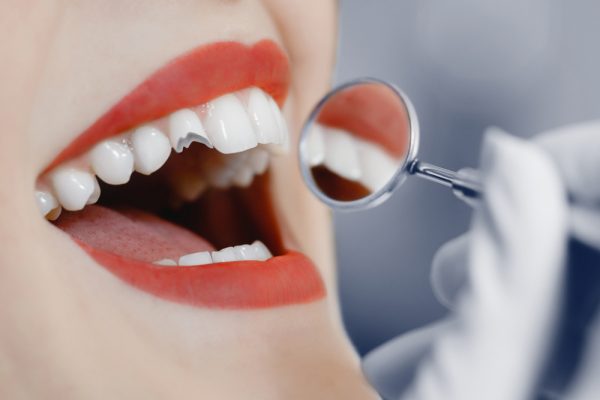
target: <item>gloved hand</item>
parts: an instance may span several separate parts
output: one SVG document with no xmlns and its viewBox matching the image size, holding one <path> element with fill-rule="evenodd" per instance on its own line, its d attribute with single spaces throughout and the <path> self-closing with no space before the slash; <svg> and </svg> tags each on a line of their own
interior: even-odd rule
<svg viewBox="0 0 600 400">
<path fill-rule="evenodd" d="M 542 135 L 530 143 L 496 131 L 486 134 L 482 158 L 482 174 L 486 196 L 476 209 L 471 230 L 465 235 L 443 246 L 434 259 L 432 281 L 438 299 L 454 311 L 446 320 L 397 338 L 375 350 L 364 359 L 363 368 L 367 377 L 386 399 L 484 399 L 515 400 L 532 398 L 536 392 L 557 335 L 561 331 L 561 300 L 564 296 L 566 244 L 570 235 L 595 248 L 600 248 L 600 123 L 569 127 Z M 592 326 L 584 358 L 564 399 L 595 399 L 600 391 L 597 377 L 600 372 L 600 312 Z"/>
</svg>

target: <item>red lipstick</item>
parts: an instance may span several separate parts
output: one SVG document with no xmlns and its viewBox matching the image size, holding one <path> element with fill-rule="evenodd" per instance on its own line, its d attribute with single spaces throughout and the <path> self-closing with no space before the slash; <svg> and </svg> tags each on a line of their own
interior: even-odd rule
<svg viewBox="0 0 600 400">
<path fill-rule="evenodd" d="M 84 210 L 57 221 L 56 225 L 71 235 L 72 239 L 99 264 L 131 286 L 164 299 L 195 306 L 230 309 L 254 309 L 310 302 L 325 297 L 325 289 L 318 271 L 307 257 L 299 253 L 289 251 L 265 261 L 242 261 L 183 267 L 154 265 L 158 252 L 178 254 L 202 247 L 201 251 L 215 249 L 197 234 L 166 226 L 168 222 L 146 217 L 135 217 L 131 214 L 112 212 L 112 219 L 108 219 L 109 210 L 95 206 L 88 206 Z M 282 105 L 287 94 L 290 77 L 288 58 L 279 46 L 270 40 L 263 40 L 250 46 L 234 42 L 213 43 L 195 49 L 177 58 L 158 70 L 110 109 L 61 152 L 44 171 L 49 171 L 57 165 L 80 155 L 100 141 L 121 133 L 140 124 L 160 118 L 178 109 L 200 105 L 222 95 L 252 86 L 259 87 Z M 277 221 L 266 212 L 261 215 L 262 222 L 275 225 Z M 122 240 L 118 235 L 134 232 L 128 240 Z"/>
</svg>

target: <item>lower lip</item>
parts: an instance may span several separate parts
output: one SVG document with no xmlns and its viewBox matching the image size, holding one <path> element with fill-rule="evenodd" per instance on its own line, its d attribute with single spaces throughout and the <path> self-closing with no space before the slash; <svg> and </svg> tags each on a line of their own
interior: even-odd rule
<svg viewBox="0 0 600 400">
<path fill-rule="evenodd" d="M 225 309 L 260 309 L 312 302 L 324 298 L 326 291 L 320 276 L 312 262 L 301 253 L 292 252 L 263 261 L 230 262 L 191 267 L 182 267 L 162 266 L 130 259 L 94 248 L 82 242 L 74 240 L 84 250 L 98 263 L 125 282 L 138 289 L 163 299 L 198 307 Z"/>
</svg>

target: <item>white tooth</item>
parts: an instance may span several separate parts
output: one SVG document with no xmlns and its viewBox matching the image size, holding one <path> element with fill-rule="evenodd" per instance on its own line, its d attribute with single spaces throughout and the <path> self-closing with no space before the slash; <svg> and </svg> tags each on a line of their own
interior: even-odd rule
<svg viewBox="0 0 600 400">
<path fill-rule="evenodd" d="M 248 187 L 251 183 L 253 179 L 254 175 L 253 170 L 247 167 L 243 167 L 238 169 L 232 179 L 233 183 L 240 187 Z"/>
<path fill-rule="evenodd" d="M 256 132 L 258 143 L 266 144 L 271 143 L 281 144 L 281 137 L 279 132 L 280 128 L 277 119 L 277 115 L 273 113 L 273 111 L 266 94 L 261 90 L 257 88 L 250 89 L 248 104 L 248 114 L 249 114 Z M 279 114 L 279 110 L 277 110 L 277 114 Z"/>
<path fill-rule="evenodd" d="M 251 245 L 254 249 L 258 260 L 263 261 L 268 259 L 272 257 L 271 253 L 268 249 L 262 242 L 257 240 Z"/>
<path fill-rule="evenodd" d="M 169 137 L 171 145 L 176 152 L 180 153 L 184 147 L 186 148 L 194 141 L 202 143 L 211 148 L 213 147 L 196 112 L 189 109 L 183 109 L 172 113 L 169 117 Z"/>
<path fill-rule="evenodd" d="M 323 162 L 325 155 L 325 151 L 323 133 L 323 128 L 319 123 L 314 123 L 308 135 L 307 141 L 308 161 L 310 166 L 315 166 L 320 164 Z"/>
<path fill-rule="evenodd" d="M 154 127 L 149 125 L 145 125 L 135 130 L 131 136 L 131 141 L 135 162 L 135 170 L 143 174 L 148 175 L 159 169 L 166 161 L 170 155 L 171 147 L 169 140 L 161 131 Z"/>
<path fill-rule="evenodd" d="M 247 150 L 256 146 L 258 142 L 252 127 L 252 123 L 241 102 L 234 94 L 227 94 L 216 99 L 210 102 L 207 108 L 207 115 L 205 121 L 205 128 L 211 142 L 219 152 L 227 154 L 241 152 Z"/>
<path fill-rule="evenodd" d="M 72 168 L 61 168 L 54 172 L 51 177 L 51 182 L 58 201 L 66 210 L 75 211 L 83 209 L 87 202 L 94 192 L 95 188 L 95 179 L 93 175 L 88 172 Z"/>
<path fill-rule="evenodd" d="M 257 147 L 258 148 L 253 149 L 249 157 L 248 162 L 255 173 L 259 175 L 265 172 L 268 166 L 269 162 L 269 156 L 268 152 L 262 149 Z"/>
<path fill-rule="evenodd" d="M 97 202 L 100 196 L 101 192 L 97 179 L 96 180 L 94 176 L 94 189 L 88 200 L 85 204 L 93 204 Z"/>
<path fill-rule="evenodd" d="M 112 185 L 120 185 L 128 182 L 133 171 L 134 162 L 134 158 L 132 153 L 126 145 L 113 140 L 106 140 L 93 148 L 90 154 L 90 161 L 92 169 L 97 176 L 105 182 Z"/>
<path fill-rule="evenodd" d="M 255 248 L 251 245 L 239 245 L 241 246 L 236 246 L 235 245 L 234 250 L 236 257 L 236 259 L 241 261 L 248 260 L 256 260 L 257 258 Z"/>
<path fill-rule="evenodd" d="M 286 154 L 289 152 L 290 144 L 289 132 L 282 111 L 274 100 L 269 96 L 269 103 L 271 107 L 272 113 L 275 115 L 277 123 L 279 136 L 278 145 L 269 145 L 270 150 L 275 154 Z"/>
<path fill-rule="evenodd" d="M 178 263 L 179 266 L 190 266 L 210 264 L 214 261 L 213 260 L 209 251 L 204 251 L 202 252 L 198 252 L 185 255 L 180 257 Z"/>
<path fill-rule="evenodd" d="M 392 178 L 399 166 L 399 161 L 395 160 L 386 152 L 374 144 L 366 141 L 362 141 L 358 143 L 358 150 L 362 174 L 360 180 L 363 185 L 374 192 L 380 189 Z"/>
<path fill-rule="evenodd" d="M 177 262 L 171 259 L 163 259 L 153 262 L 153 264 L 163 266 L 176 266 L 178 265 Z"/>
<path fill-rule="evenodd" d="M 43 216 L 51 220 L 57 219 L 61 212 L 61 208 L 58 203 L 56 199 L 51 193 L 43 191 L 36 191 L 35 194 L 36 200 L 40 211 Z"/>
<path fill-rule="evenodd" d="M 213 251 L 212 254 L 212 258 L 214 263 L 236 261 L 236 254 L 233 247 L 228 247 L 218 251 Z"/>
<path fill-rule="evenodd" d="M 324 164 L 331 171 L 344 178 L 351 180 L 356 181 L 360 178 L 361 174 L 357 147 L 355 141 L 351 135 L 343 130 L 332 128 L 325 128 L 323 132 L 325 152 Z"/>
</svg>

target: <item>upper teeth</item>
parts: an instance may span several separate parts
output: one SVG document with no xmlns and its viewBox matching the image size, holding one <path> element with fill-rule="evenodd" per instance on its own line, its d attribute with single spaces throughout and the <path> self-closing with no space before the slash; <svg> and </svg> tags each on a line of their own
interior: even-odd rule
<svg viewBox="0 0 600 400">
<path fill-rule="evenodd" d="M 361 139 L 355 135 L 343 130 L 318 124 L 314 125 L 308 136 L 308 162 L 310 166 L 317 166 L 322 164 L 333 172 L 346 179 L 359 182 L 372 191 L 380 190 L 392 177 L 398 168 L 398 162 L 382 148 L 373 142 Z"/>
<path fill-rule="evenodd" d="M 187 254 L 180 257 L 178 261 L 171 259 L 162 259 L 154 262 L 155 265 L 170 266 L 194 266 L 225 262 L 254 260 L 259 261 L 264 261 L 272 257 L 272 255 L 266 246 L 261 241 L 256 241 L 250 245 L 244 245 L 229 247 L 216 251 L 206 251 Z"/>
<path fill-rule="evenodd" d="M 111 185 L 120 185 L 128 182 L 133 171 L 148 175 L 159 169 L 167 161 L 172 148 L 178 153 L 194 142 L 199 142 L 224 154 L 240 153 L 253 148 L 250 153 L 239 159 L 234 155 L 225 160 L 220 171 L 212 171 L 206 179 L 209 183 L 222 187 L 233 185 L 246 186 L 250 184 L 254 176 L 265 171 L 269 161 L 269 154 L 257 145 L 264 144 L 269 152 L 273 152 L 273 146 L 286 147 L 289 142 L 287 128 L 280 110 L 272 98 L 258 88 L 250 88 L 235 93 L 227 94 L 192 109 L 177 110 L 168 116 L 136 128 L 129 132 L 101 142 L 77 160 L 72 160 L 51 172 L 47 179 L 49 189 L 37 188 L 36 199 L 40 210 L 47 218 L 56 218 L 61 207 L 71 211 L 81 210 L 85 205 L 97 202 L 100 192 L 96 177 Z M 196 183 L 193 192 L 207 185 Z M 188 189 L 185 198 L 190 196 Z"/>
</svg>

